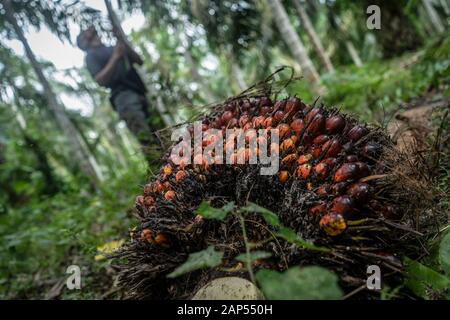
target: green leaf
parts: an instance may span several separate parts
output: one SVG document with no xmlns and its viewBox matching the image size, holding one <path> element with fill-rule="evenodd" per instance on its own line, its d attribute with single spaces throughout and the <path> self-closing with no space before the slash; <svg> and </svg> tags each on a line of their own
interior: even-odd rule
<svg viewBox="0 0 450 320">
<path fill-rule="evenodd" d="M 440 244 L 439 249 L 439 260 L 443 270 L 448 274 L 446 275 L 450 275 L 450 232 L 447 232 L 444 236 Z"/>
<path fill-rule="evenodd" d="M 281 238 L 282 238 L 288 242 L 296 245 L 303 248 L 313 250 L 325 252 L 329 252 L 330 251 L 328 248 L 324 247 L 320 247 L 313 244 L 300 238 L 295 232 L 295 231 L 291 229 L 286 227 L 281 227 L 276 233 L 275 231 L 275 235 Z"/>
<path fill-rule="evenodd" d="M 196 211 L 196 214 L 198 214 L 207 219 L 211 219 L 222 220 L 227 216 L 229 212 L 233 211 L 235 207 L 234 202 L 230 202 L 225 205 L 221 208 L 215 208 L 210 205 L 208 201 L 202 201 L 202 202 L 199 206 Z"/>
<path fill-rule="evenodd" d="M 450 278 L 446 276 L 441 274 L 417 261 L 412 260 L 406 257 L 405 256 L 404 261 L 406 265 L 407 279 L 405 279 L 405 285 L 416 294 L 421 297 L 427 299 L 431 298 L 430 293 L 434 296 L 437 294 L 446 294 L 448 300 L 450 298 L 450 294 L 449 290 L 450 286 Z"/>
<path fill-rule="evenodd" d="M 271 256 L 271 253 L 264 251 L 260 251 L 256 250 L 250 252 L 249 257 L 250 261 L 254 261 L 256 260 L 263 259 L 267 258 Z M 235 259 L 242 262 L 247 262 L 247 254 L 245 253 L 241 253 L 243 254 L 238 255 Z"/>
<path fill-rule="evenodd" d="M 215 267 L 221 264 L 221 261 L 223 256 L 223 252 L 215 251 L 214 246 L 209 246 L 208 248 L 199 252 L 194 253 L 190 254 L 187 260 L 183 264 L 178 267 L 171 273 L 166 277 L 174 278 L 186 273 L 199 269 L 210 267 L 211 268 Z"/>
<path fill-rule="evenodd" d="M 266 298 L 276 300 L 321 300 L 340 299 L 342 296 L 342 292 L 337 283 L 339 278 L 330 271 L 324 268 L 316 266 L 310 266 L 302 268 L 298 267 L 293 267 L 282 273 L 271 270 L 261 270 L 257 272 L 256 279 L 260 286 Z"/>
<path fill-rule="evenodd" d="M 274 227 L 278 227 L 281 226 L 279 219 L 277 215 L 271 211 L 256 204 L 251 202 L 249 202 L 246 206 L 242 207 L 241 210 L 242 211 L 249 213 L 257 213 L 262 215 L 262 216 L 268 224 Z"/>
</svg>

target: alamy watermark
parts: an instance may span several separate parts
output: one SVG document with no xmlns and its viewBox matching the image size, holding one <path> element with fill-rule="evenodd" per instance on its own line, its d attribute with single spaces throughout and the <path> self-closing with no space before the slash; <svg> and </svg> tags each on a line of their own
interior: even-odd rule
<svg viewBox="0 0 450 320">
<path fill-rule="evenodd" d="M 77 265 L 70 265 L 66 270 L 66 274 L 70 274 L 66 281 L 66 287 L 70 290 L 79 289 L 77 290 L 81 289 L 81 271 L 79 266 Z"/>
<path fill-rule="evenodd" d="M 369 30 L 375 30 L 373 29 L 380 30 L 381 28 L 381 10 L 379 6 L 375 5 L 371 5 L 367 7 L 366 12 L 366 13 L 371 15 L 366 19 L 366 25 Z"/>
</svg>

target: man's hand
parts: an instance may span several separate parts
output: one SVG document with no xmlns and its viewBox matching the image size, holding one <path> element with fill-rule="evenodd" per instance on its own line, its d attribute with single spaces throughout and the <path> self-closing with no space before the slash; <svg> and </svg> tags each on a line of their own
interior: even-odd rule
<svg viewBox="0 0 450 320">
<path fill-rule="evenodd" d="M 127 51 L 127 47 L 124 43 L 119 41 L 114 48 L 113 52 L 113 56 L 116 58 L 120 58 L 125 55 Z"/>
</svg>

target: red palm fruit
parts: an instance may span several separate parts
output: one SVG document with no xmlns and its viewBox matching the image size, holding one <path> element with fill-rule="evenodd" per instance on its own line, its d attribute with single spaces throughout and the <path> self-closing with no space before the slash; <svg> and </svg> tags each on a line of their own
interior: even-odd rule
<svg viewBox="0 0 450 320">
<path fill-rule="evenodd" d="M 185 171 L 181 170 L 177 172 L 175 177 L 177 182 L 179 182 L 183 180 L 186 176 L 186 175 Z"/>
<path fill-rule="evenodd" d="M 342 216 L 347 217 L 353 213 L 355 204 L 353 199 L 349 196 L 348 195 L 345 195 L 337 197 L 332 201 L 331 210 L 331 211 L 335 212 L 342 215 Z"/>
<path fill-rule="evenodd" d="M 282 121 L 283 118 L 285 113 L 281 110 L 277 110 L 273 116 L 274 120 L 278 123 Z"/>
<path fill-rule="evenodd" d="M 164 188 L 163 184 L 159 181 L 157 180 L 152 184 L 153 190 L 153 192 L 158 193 L 159 193 L 163 192 Z"/>
<path fill-rule="evenodd" d="M 279 154 L 280 147 L 279 144 L 272 142 L 270 145 L 270 152 L 271 156 L 273 154 Z"/>
<path fill-rule="evenodd" d="M 290 97 L 286 102 L 286 104 L 284 110 L 287 113 L 293 110 L 297 110 L 301 108 L 301 103 L 300 99 L 299 99 L 295 97 Z"/>
<path fill-rule="evenodd" d="M 322 150 L 320 146 L 312 146 L 309 150 L 309 151 L 312 155 L 314 158 L 318 158 L 321 154 L 322 152 Z"/>
<path fill-rule="evenodd" d="M 274 110 L 284 110 L 286 104 L 286 100 L 279 100 L 278 102 L 277 100 L 274 106 Z"/>
<path fill-rule="evenodd" d="M 330 189 L 332 194 L 335 195 L 340 195 L 344 194 L 347 188 L 348 184 L 347 182 L 340 182 L 332 185 Z"/>
<path fill-rule="evenodd" d="M 362 178 L 368 176 L 370 174 L 370 170 L 367 164 L 363 162 L 355 162 L 355 166 L 356 164 L 358 168 L 358 178 Z"/>
<path fill-rule="evenodd" d="M 201 127 L 202 131 L 206 131 L 210 128 L 209 127 L 206 123 L 202 123 L 202 129 Z"/>
<path fill-rule="evenodd" d="M 233 117 L 233 112 L 231 111 L 225 111 L 222 115 L 222 117 L 221 117 L 223 125 L 225 125 L 225 127 L 228 123 Z"/>
<path fill-rule="evenodd" d="M 286 134 L 289 134 L 290 129 L 289 125 L 285 124 L 281 124 L 277 126 L 276 129 L 278 129 L 279 138 L 282 139 L 288 135 Z"/>
<path fill-rule="evenodd" d="M 234 128 L 238 126 L 238 120 L 236 118 L 232 118 L 228 123 L 227 128 Z"/>
<path fill-rule="evenodd" d="M 259 105 L 260 107 L 265 106 L 271 106 L 272 104 L 272 100 L 271 102 L 270 98 L 266 97 L 262 97 L 261 99 L 260 97 Z"/>
<path fill-rule="evenodd" d="M 328 134 L 336 134 L 341 132 L 344 128 L 346 124 L 346 122 L 343 116 L 339 115 L 334 115 L 326 119 L 325 125 L 325 129 Z"/>
<path fill-rule="evenodd" d="M 162 233 L 158 233 L 154 240 L 156 244 L 165 246 L 169 244 L 169 238 L 166 234 Z"/>
<path fill-rule="evenodd" d="M 165 165 L 163 168 L 163 173 L 168 176 L 169 175 L 173 172 L 173 170 L 171 166 L 169 165 Z"/>
<path fill-rule="evenodd" d="M 384 218 L 391 220 L 399 220 L 403 217 L 402 216 L 398 209 L 395 207 L 391 205 L 387 205 L 382 208 L 381 213 L 382 214 Z"/>
<path fill-rule="evenodd" d="M 296 161 L 297 159 L 297 154 L 293 153 L 291 154 L 290 154 L 284 157 L 281 162 L 282 165 L 288 165 Z"/>
<path fill-rule="evenodd" d="M 175 192 L 172 190 L 167 191 L 164 195 L 164 198 L 168 201 L 170 201 L 174 199 L 175 197 Z"/>
<path fill-rule="evenodd" d="M 141 241 L 150 242 L 154 241 L 152 239 L 153 232 L 149 229 L 143 229 L 140 236 Z"/>
<path fill-rule="evenodd" d="M 309 177 L 310 173 L 311 173 L 312 167 L 310 164 L 302 164 L 304 165 L 300 165 L 297 169 L 297 176 L 305 180 Z"/>
<path fill-rule="evenodd" d="M 244 112 L 248 111 L 251 107 L 251 103 L 248 101 L 244 101 L 241 106 L 241 108 Z"/>
<path fill-rule="evenodd" d="M 250 141 L 255 141 L 255 143 L 257 138 L 257 134 L 256 130 L 250 130 L 252 131 L 245 132 L 245 141 L 246 143 L 250 143 Z"/>
<path fill-rule="evenodd" d="M 317 145 L 321 145 L 325 143 L 330 140 L 329 136 L 324 134 L 325 135 L 320 135 L 316 137 L 313 141 L 314 144 Z"/>
<path fill-rule="evenodd" d="M 205 170 L 207 170 L 209 166 L 208 163 L 201 153 L 200 153 L 196 155 L 195 154 L 193 161 L 194 165 L 198 165 L 202 167 Z"/>
<path fill-rule="evenodd" d="M 194 223 L 196 224 L 200 224 L 203 220 L 203 217 L 200 215 L 196 215 L 194 219 Z"/>
<path fill-rule="evenodd" d="M 240 117 L 238 122 L 240 127 L 242 128 L 243 127 L 250 121 L 250 118 L 248 114 L 245 114 Z"/>
<path fill-rule="evenodd" d="M 345 161 L 348 162 L 356 162 L 358 161 L 358 157 L 355 155 L 348 155 L 347 157 L 346 155 Z"/>
<path fill-rule="evenodd" d="M 305 155 L 300 155 L 297 161 L 298 165 L 301 165 L 306 163 L 310 161 L 313 157 L 311 154 L 303 154 Z"/>
<path fill-rule="evenodd" d="M 155 202 L 154 198 L 151 196 L 148 196 L 144 197 L 144 202 L 145 206 L 149 207 L 153 206 L 153 205 Z"/>
<path fill-rule="evenodd" d="M 137 196 L 135 200 L 135 204 L 140 205 L 142 205 L 140 206 L 144 205 L 144 196 L 140 195 L 138 196 Z"/>
<path fill-rule="evenodd" d="M 359 125 L 356 125 L 348 131 L 346 135 L 351 141 L 355 142 L 362 138 L 367 132 L 367 130 L 363 127 Z"/>
<path fill-rule="evenodd" d="M 350 186 L 347 190 L 347 194 L 357 202 L 362 203 L 366 202 L 369 199 L 371 191 L 369 185 L 365 183 L 355 183 Z"/>
<path fill-rule="evenodd" d="M 261 108 L 259 114 L 263 116 L 264 116 L 268 113 L 270 112 L 271 108 L 268 106 L 264 106 L 262 107 Z"/>
<path fill-rule="evenodd" d="M 321 112 L 321 109 L 316 107 L 315 107 L 311 109 L 310 109 L 305 116 L 305 118 L 304 119 L 306 124 L 309 124 L 314 117 Z"/>
<path fill-rule="evenodd" d="M 293 140 L 289 138 L 288 138 L 281 143 L 280 148 L 281 151 L 284 152 L 295 149 L 295 144 Z"/>
<path fill-rule="evenodd" d="M 252 119 L 252 123 L 254 128 L 258 128 L 262 127 L 263 123 L 265 119 L 263 116 L 257 116 Z"/>
<path fill-rule="evenodd" d="M 144 195 L 150 195 L 153 191 L 154 188 L 153 188 L 152 184 L 146 184 L 143 189 Z"/>
<path fill-rule="evenodd" d="M 238 157 L 236 152 L 235 152 L 230 155 L 228 163 L 232 165 L 238 164 L 237 163 L 237 159 Z"/>
<path fill-rule="evenodd" d="M 345 220 L 340 214 L 332 212 L 331 212 L 329 213 L 328 213 L 322 217 L 319 223 L 321 227 L 328 235 L 332 236 L 336 236 L 342 233 L 347 227 Z"/>
<path fill-rule="evenodd" d="M 163 184 L 163 191 L 172 190 L 172 187 L 169 181 L 165 181 Z"/>
<path fill-rule="evenodd" d="M 324 202 L 320 202 L 315 204 L 308 209 L 308 213 L 312 216 L 319 216 L 325 213 L 327 208 L 326 203 Z"/>
<path fill-rule="evenodd" d="M 331 168 L 329 169 L 333 169 L 338 165 L 339 161 L 335 158 L 334 157 L 330 157 L 325 159 L 321 162 L 327 163 L 326 164 Z"/>
<path fill-rule="evenodd" d="M 306 147 L 312 144 L 312 143 L 314 139 L 314 135 L 311 134 L 307 132 L 303 132 L 305 133 L 301 136 L 301 141 L 303 146 Z"/>
<path fill-rule="evenodd" d="M 336 172 L 334 176 L 334 182 L 341 182 L 349 180 L 353 180 L 357 178 L 360 171 L 358 167 L 355 163 L 344 163 Z"/>
<path fill-rule="evenodd" d="M 314 168 L 314 170 L 318 178 L 323 179 L 325 179 L 328 175 L 330 171 L 330 170 L 329 166 L 325 163 L 323 162 L 319 162 Z"/>
<path fill-rule="evenodd" d="M 315 135 L 319 134 L 323 131 L 325 123 L 325 117 L 321 114 L 319 113 L 315 115 L 315 116 L 311 121 L 307 127 L 307 132 L 313 135 Z"/>
<path fill-rule="evenodd" d="M 295 143 L 293 144 L 297 144 L 298 140 L 298 137 L 295 135 L 293 135 L 289 138 Z"/>
<path fill-rule="evenodd" d="M 253 128 L 253 126 L 252 122 L 249 122 L 245 124 L 242 128 L 245 132 L 246 131 Z"/>
<path fill-rule="evenodd" d="M 325 152 L 325 157 L 334 157 L 338 156 L 342 149 L 342 146 L 337 137 L 333 139 L 326 142 L 322 145 L 322 151 Z"/>
<path fill-rule="evenodd" d="M 360 154 L 365 158 L 370 159 L 377 159 L 381 151 L 381 146 L 378 144 L 373 142 L 369 142 L 361 148 Z"/>
<path fill-rule="evenodd" d="M 268 128 L 272 127 L 273 123 L 274 123 L 273 118 L 269 116 L 270 117 L 265 118 L 264 123 L 263 121 L 263 126 L 264 128 Z"/>
<path fill-rule="evenodd" d="M 301 119 L 296 119 L 292 121 L 290 125 L 291 129 L 297 134 L 299 134 L 304 127 L 304 121 Z"/>
<path fill-rule="evenodd" d="M 284 170 L 278 173 L 278 176 L 280 183 L 284 184 L 289 178 L 289 174 L 288 171 Z"/>
<path fill-rule="evenodd" d="M 316 194 L 321 197 L 325 197 L 329 195 L 331 191 L 330 186 L 327 184 L 322 184 L 324 185 L 319 186 L 316 191 Z"/>
<path fill-rule="evenodd" d="M 257 144 L 260 148 L 263 145 L 267 145 L 267 138 L 264 136 L 258 136 L 256 139 Z"/>
</svg>

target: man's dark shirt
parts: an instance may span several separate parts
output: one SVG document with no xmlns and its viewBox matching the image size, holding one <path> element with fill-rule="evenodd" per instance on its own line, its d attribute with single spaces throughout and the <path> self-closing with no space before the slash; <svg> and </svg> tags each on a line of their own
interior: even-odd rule
<svg viewBox="0 0 450 320">
<path fill-rule="evenodd" d="M 143 95 L 145 94 L 146 90 L 145 86 L 135 69 L 126 57 L 122 57 L 115 66 L 111 79 L 106 86 L 111 89 L 111 96 L 112 98 L 120 92 L 129 89 Z M 112 55 L 114 48 L 109 46 L 105 46 L 101 46 L 88 49 L 86 57 L 86 62 L 87 68 L 92 76 L 94 77 L 105 67 Z"/>
</svg>

